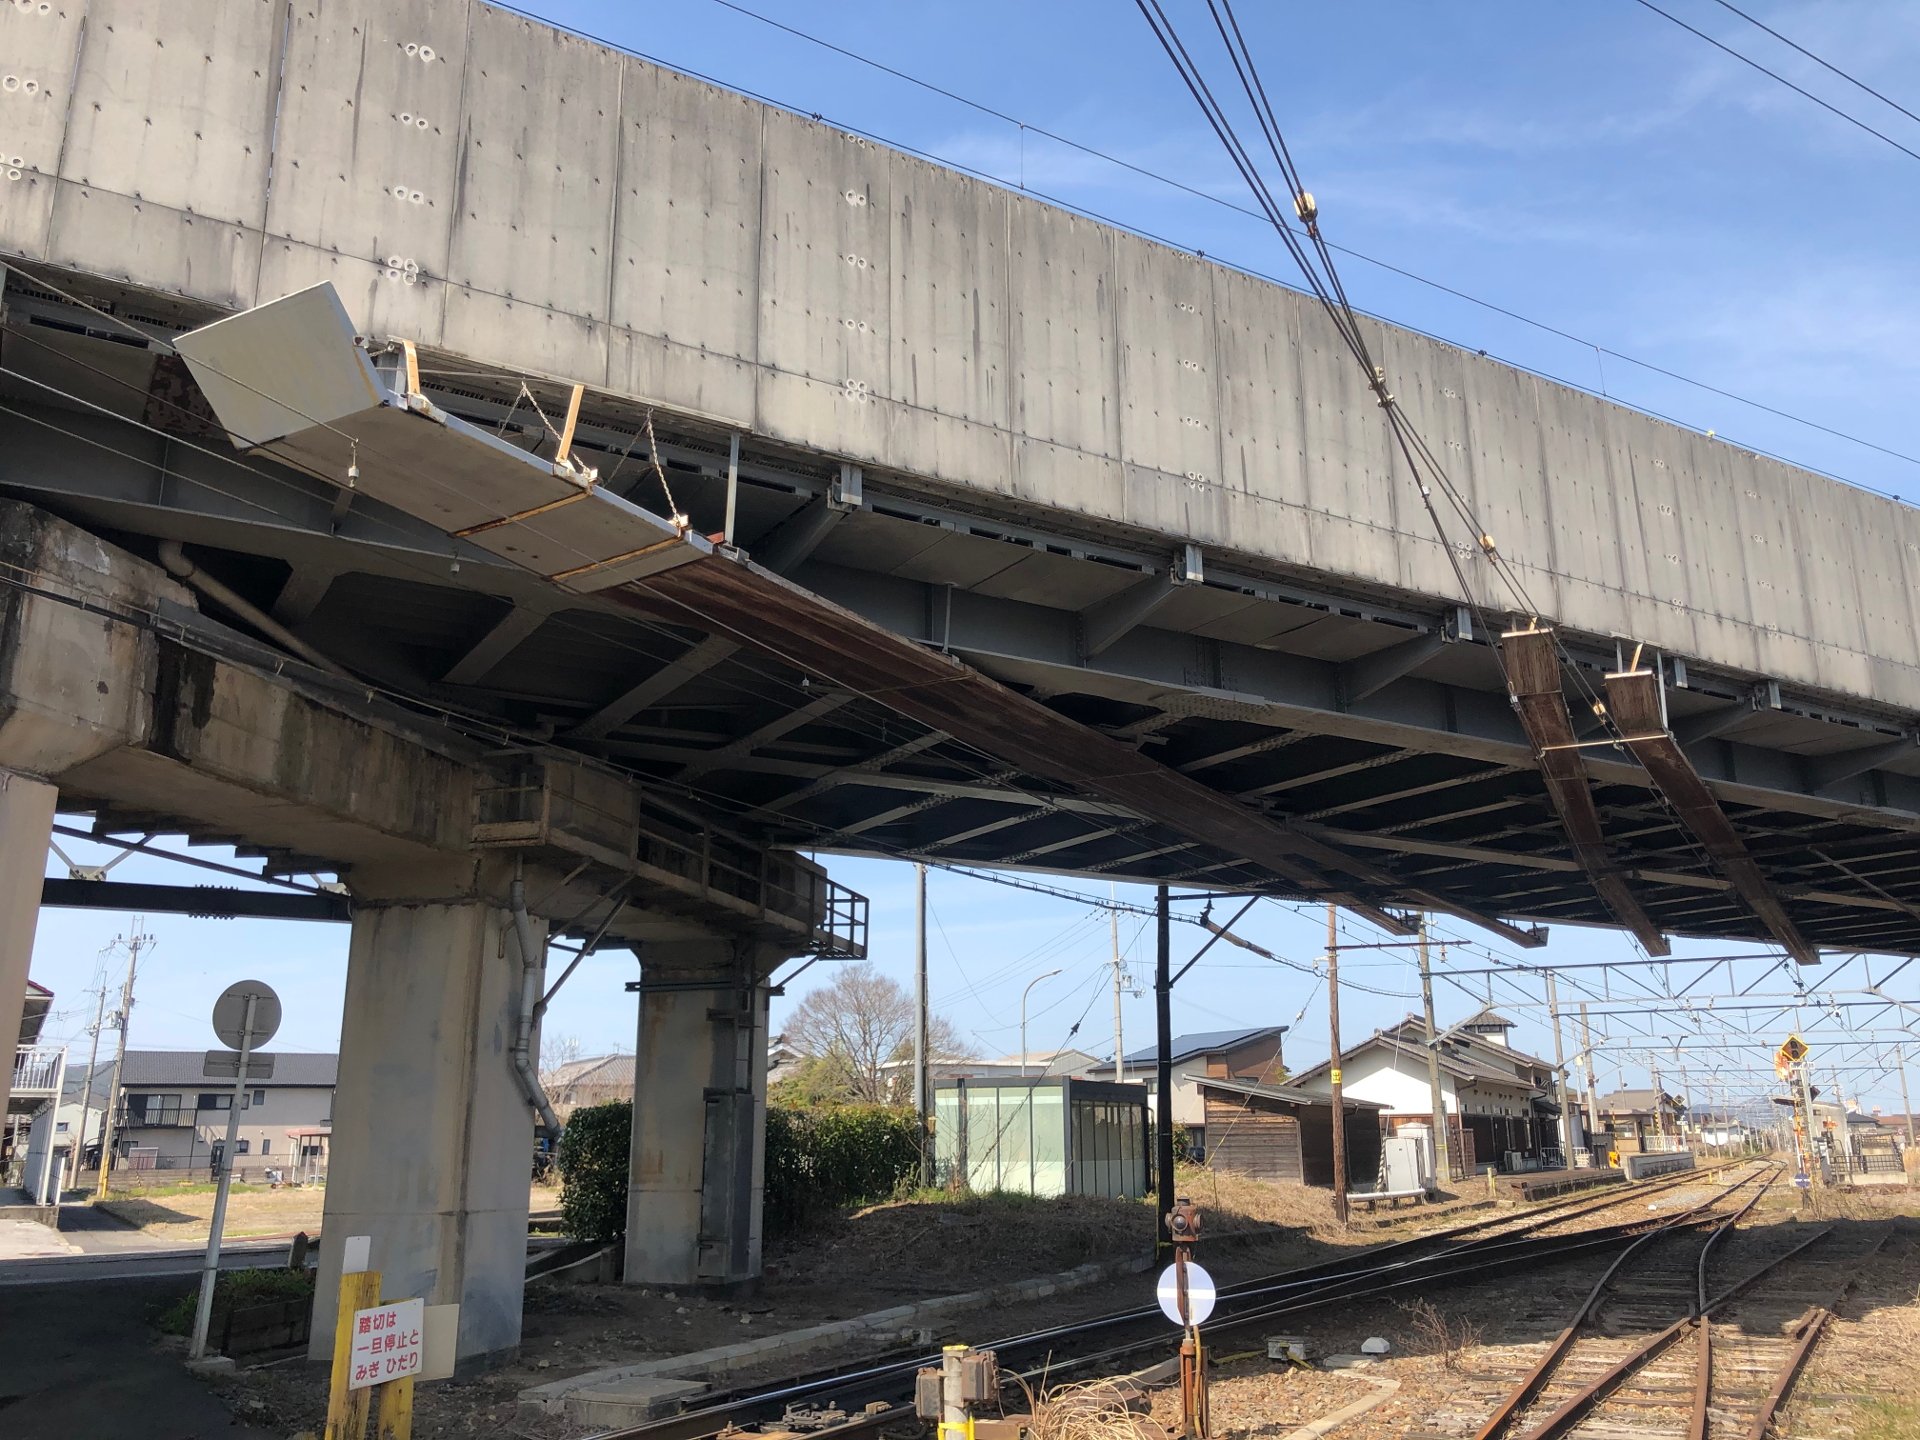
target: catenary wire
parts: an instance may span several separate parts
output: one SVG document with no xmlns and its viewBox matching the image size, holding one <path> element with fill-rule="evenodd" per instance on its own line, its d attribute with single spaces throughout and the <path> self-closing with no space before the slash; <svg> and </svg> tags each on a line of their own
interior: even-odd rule
<svg viewBox="0 0 1920 1440">
<path fill-rule="evenodd" d="M 1638 4 L 1807 99 L 1841 119 L 1914 159 L 1920 160 L 1920 153 L 1912 149 L 1717 39 L 1647 0 L 1634 0 Z"/>
</svg>

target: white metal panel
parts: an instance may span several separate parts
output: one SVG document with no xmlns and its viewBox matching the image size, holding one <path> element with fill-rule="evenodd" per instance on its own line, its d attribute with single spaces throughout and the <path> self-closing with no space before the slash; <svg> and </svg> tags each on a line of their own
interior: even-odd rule
<svg viewBox="0 0 1920 1440">
<path fill-rule="evenodd" d="M 875 459 L 884 454 L 889 408 L 891 177 L 888 151 L 862 138 L 785 112 L 769 111 L 764 114 L 759 332 L 759 425 L 769 435 Z"/>
<path fill-rule="evenodd" d="M 87 186 L 191 214 L 259 229 L 264 218 L 285 7 L 276 0 L 209 0 L 157 5 L 147 0 L 91 0 L 73 97 L 62 175 Z"/>
<path fill-rule="evenodd" d="M 263 301 L 327 279 L 336 285 L 361 331 L 438 343 L 458 168 L 468 0 L 414 0 L 403 8 L 377 0 L 313 0 L 292 10 L 267 228 L 270 232 L 260 286 Z"/>
<path fill-rule="evenodd" d="M 83 28 L 84 0 L 7 0 L 0 4 L 0 250 L 33 257 L 44 253 L 78 48 Z"/>
</svg>

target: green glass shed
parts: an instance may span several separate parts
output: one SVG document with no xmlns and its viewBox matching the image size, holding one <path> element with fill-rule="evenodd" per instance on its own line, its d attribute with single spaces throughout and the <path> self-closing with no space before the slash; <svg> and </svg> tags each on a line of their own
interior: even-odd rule
<svg viewBox="0 0 1920 1440">
<path fill-rule="evenodd" d="M 1058 1077 L 983 1077 L 936 1081 L 934 1095 L 936 1180 L 978 1192 L 1009 1191 L 1044 1196 L 1079 1194 L 1138 1200 L 1149 1193 L 1151 1170 L 1148 1154 L 1147 1087 Z"/>
</svg>

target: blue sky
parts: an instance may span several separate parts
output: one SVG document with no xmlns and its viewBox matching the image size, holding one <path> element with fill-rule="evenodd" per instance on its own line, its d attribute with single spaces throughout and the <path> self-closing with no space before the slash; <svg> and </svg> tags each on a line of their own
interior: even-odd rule
<svg viewBox="0 0 1920 1440">
<path fill-rule="evenodd" d="M 1920 456 L 1908 423 L 1919 368 L 1915 274 L 1920 164 L 1629 0 L 1560 7 L 1500 2 L 1448 7 L 1386 0 L 1369 6 L 1243 5 L 1242 20 L 1331 241 L 1580 338 L 1568 339 L 1350 257 L 1340 263 L 1353 302 L 1397 321 L 1866 486 L 1920 499 L 1920 465 L 1656 373 L 1628 356 L 1892 450 Z M 750 9 L 1200 191 L 1199 196 L 1088 156 L 822 49 L 711 0 L 665 4 L 554 2 L 537 13 L 614 43 L 1247 268 L 1286 279 L 1286 256 L 1269 230 L 1233 209 L 1248 198 L 1130 2 L 792 3 L 752 0 Z M 989 1054 L 1017 1050 L 1019 988 L 1055 965 L 1066 973 L 1035 987 L 1029 1029 L 1034 1049 L 1056 1046 L 1084 1013 L 1076 1044 L 1111 1045 L 1111 999 L 1099 986 L 1108 928 L 1085 907 L 936 873 L 931 947 L 936 1002 Z M 137 1046 L 211 1045 L 203 1015 L 220 988 L 246 971 L 276 984 L 290 1001 L 282 1048 L 328 1050 L 336 1043 L 347 937 L 343 927 L 153 918 L 145 927 L 159 938 L 134 1016 Z M 1741 7 L 1895 100 L 1920 112 L 1920 8 L 1851 0 Z M 1296 1062 L 1325 1054 L 1324 992 L 1298 972 L 1219 946 L 1175 992 L 1178 1030 L 1300 1021 L 1287 1053 Z M 1660 0 L 1663 7 L 1920 152 L 1920 125 L 1823 71 L 1710 0 Z M 33 973 L 58 991 L 64 1033 L 73 1032 L 102 949 L 132 917 L 46 911 Z M 599 1049 L 632 1044 L 631 956 L 590 960 L 556 1002 L 548 1028 Z M 911 872 L 901 866 L 835 860 L 834 874 L 873 898 L 876 963 L 911 981 Z M 1349 1037 L 1389 1022 L 1418 1000 L 1404 952 L 1359 952 L 1345 968 L 1358 985 L 1343 1001 Z M 1246 932 L 1277 952 L 1304 961 L 1322 946 L 1322 920 L 1262 905 Z M 1562 929 L 1546 954 L 1560 963 L 1631 957 L 1628 939 Z M 1505 988 L 1494 997 L 1524 1024 L 1516 1041 L 1550 1056 L 1552 1039 Z M 1138 981 L 1151 976 L 1151 936 L 1122 920 Z M 1125 1002 L 1129 1048 L 1151 1037 L 1149 998 Z M 1191 43 L 1204 42 L 1204 11 L 1180 0 L 1168 5 Z M 158 861 L 132 860 L 115 878 L 188 881 Z M 1443 1022 L 1466 1014 L 1470 995 L 1444 982 L 1437 995 Z M 1898 1083 L 1879 1080 L 1867 1099 L 1897 1109 Z M 1180 926 L 1175 954 L 1190 954 L 1199 932 Z"/>
</svg>

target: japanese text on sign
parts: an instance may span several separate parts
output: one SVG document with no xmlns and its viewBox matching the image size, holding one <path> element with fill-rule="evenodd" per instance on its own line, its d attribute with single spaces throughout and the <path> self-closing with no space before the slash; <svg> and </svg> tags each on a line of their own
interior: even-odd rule
<svg viewBox="0 0 1920 1440">
<path fill-rule="evenodd" d="M 424 1301 L 418 1298 L 393 1302 L 354 1312 L 352 1323 L 351 1367 L 348 1389 L 357 1389 L 414 1375 L 421 1366 Z"/>
</svg>

